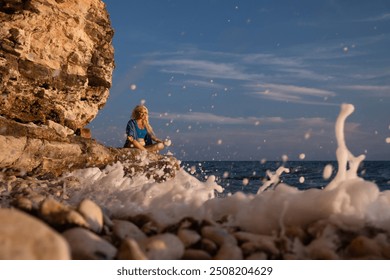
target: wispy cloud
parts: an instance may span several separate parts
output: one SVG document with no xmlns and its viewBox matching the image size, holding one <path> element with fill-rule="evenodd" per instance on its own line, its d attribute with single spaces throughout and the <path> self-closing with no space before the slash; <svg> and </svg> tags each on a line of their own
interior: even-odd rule
<svg viewBox="0 0 390 280">
<path fill-rule="evenodd" d="M 328 40 L 320 44 L 312 43 L 291 47 L 281 55 L 274 53 L 238 53 L 207 51 L 194 48 L 184 49 L 180 52 L 160 53 L 153 53 L 148 56 L 148 64 L 154 67 L 157 71 L 169 74 L 176 78 L 169 84 L 183 87 L 187 85 L 200 88 L 224 89 L 234 84 L 238 94 L 245 94 L 275 101 L 314 105 L 337 105 L 329 101 L 338 95 L 333 89 L 345 84 L 349 85 L 350 89 L 364 90 L 368 91 L 369 89 L 353 87 L 363 80 L 356 75 L 369 77 L 367 73 L 374 75 L 372 68 L 366 71 L 360 67 L 355 68 L 360 62 L 353 63 L 360 56 L 368 56 L 370 47 L 379 43 L 383 43 L 389 38 L 383 35 L 367 36 L 350 39 L 344 42 L 339 39 Z M 375 78 L 380 78 L 386 73 L 384 67 L 378 67 Z M 386 14 L 370 19 L 383 20 L 390 18 L 390 14 Z M 375 88 L 375 92 L 383 92 L 387 89 Z M 347 59 L 347 63 L 339 63 Z"/>
<path fill-rule="evenodd" d="M 161 113 L 151 112 L 150 117 L 155 119 L 166 120 L 177 122 L 193 123 L 197 123 L 199 124 L 204 123 L 208 124 L 231 125 L 246 125 L 250 126 L 257 125 L 255 126 L 261 125 L 262 126 L 266 125 L 279 126 L 279 127 L 286 126 L 290 126 L 291 123 L 294 123 L 294 127 L 300 126 L 301 127 L 328 127 L 333 125 L 333 123 L 324 118 L 319 117 L 303 118 L 285 118 L 277 116 L 273 117 L 234 117 L 219 115 L 211 113 L 199 112 L 177 113 Z"/>
<path fill-rule="evenodd" d="M 279 66 L 288 67 L 304 67 L 303 62 L 301 58 L 297 57 L 279 57 L 273 54 L 268 54 L 260 53 L 258 54 L 252 54 L 242 55 L 242 61 L 249 64 L 263 64 Z"/>
<path fill-rule="evenodd" d="M 383 13 L 385 14 L 381 14 L 377 16 L 371 17 L 366 18 L 359 21 L 366 21 L 370 22 L 381 21 L 385 21 L 390 20 L 390 13 Z"/>
<path fill-rule="evenodd" d="M 180 113 L 169 113 L 171 114 L 163 113 L 164 114 L 158 113 L 152 113 L 150 117 L 155 118 L 168 120 L 173 121 L 185 122 L 198 123 L 217 124 L 234 125 L 239 125 L 253 123 L 260 120 L 256 118 L 247 118 L 237 117 L 237 118 L 225 116 L 217 115 L 211 113 L 195 112 L 190 112 L 186 114 Z"/>
<path fill-rule="evenodd" d="M 261 78 L 261 75 L 247 73 L 241 69 L 238 64 L 232 63 L 221 63 L 208 60 L 200 60 L 184 58 L 179 59 L 167 59 L 151 61 L 150 64 L 155 66 L 159 66 L 163 69 L 160 71 L 172 74 L 176 74 L 191 75 L 193 76 L 209 78 L 209 79 L 216 78 L 234 80 L 249 80 Z"/>
<path fill-rule="evenodd" d="M 378 94 L 384 97 L 388 97 L 390 94 L 390 85 L 381 86 L 377 85 L 348 85 L 346 86 L 340 86 L 340 88 L 351 90 L 358 92 L 364 92 L 366 93 L 378 95 Z"/>
<path fill-rule="evenodd" d="M 244 82 L 244 87 L 240 94 L 256 94 L 261 97 L 278 101 L 306 104 L 320 104 L 325 103 L 329 106 L 329 103 L 323 101 L 336 95 L 334 92 L 312 87 L 304 87 L 299 85 L 299 81 L 311 81 L 315 82 L 327 80 L 328 77 L 314 71 L 306 67 L 302 58 L 294 57 L 279 57 L 273 54 L 260 53 L 254 54 L 239 54 L 216 52 L 196 51 L 192 49 L 187 53 L 175 54 L 171 58 L 163 55 L 156 55 L 148 64 L 158 67 L 159 71 L 173 75 L 179 74 L 190 78 L 185 80 L 181 79 L 176 79 L 172 84 L 184 86 L 189 82 L 193 85 L 201 87 L 214 88 L 223 88 L 221 81 L 232 82 Z M 285 82 L 291 81 L 293 84 L 289 85 L 270 83 L 270 81 L 280 81 L 281 79 Z M 219 79 L 219 84 L 208 83 L 214 79 Z M 197 59 L 198 56 L 202 58 Z"/>
<path fill-rule="evenodd" d="M 252 87 L 257 96 L 268 99 L 278 101 L 291 102 L 305 104 L 338 105 L 326 102 L 323 102 L 329 99 L 328 98 L 336 96 L 336 93 L 332 91 L 320 89 L 309 87 L 305 87 L 293 85 L 273 84 L 259 84 L 254 85 L 248 85 Z"/>
<path fill-rule="evenodd" d="M 191 86 L 197 88 L 205 88 L 216 89 L 221 90 L 221 89 L 225 90 L 226 89 L 226 85 L 216 82 L 215 82 L 211 79 L 210 79 L 206 81 L 206 79 L 200 80 L 202 79 L 188 79 L 190 80 L 179 81 L 181 82 L 172 81 L 171 84 L 174 84 L 182 86 Z"/>
</svg>

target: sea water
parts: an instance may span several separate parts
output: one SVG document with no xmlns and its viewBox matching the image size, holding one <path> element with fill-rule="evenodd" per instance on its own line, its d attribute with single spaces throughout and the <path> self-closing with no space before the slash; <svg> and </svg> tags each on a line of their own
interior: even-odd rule
<svg viewBox="0 0 390 280">
<path fill-rule="evenodd" d="M 217 195 L 221 197 L 238 192 L 242 192 L 248 194 L 256 194 L 259 188 L 267 178 L 267 170 L 275 170 L 281 166 L 288 168 L 290 173 L 283 173 L 280 177 L 280 183 L 284 183 L 302 190 L 313 188 L 323 189 L 335 176 L 337 169 L 337 161 L 269 161 L 265 162 L 261 161 L 183 161 L 181 167 L 201 181 L 206 181 L 210 175 L 216 176 L 216 182 L 224 188 L 223 193 Z M 390 190 L 390 161 L 363 161 L 359 167 L 358 171 L 358 175 L 365 180 L 376 183 L 381 191 Z M 323 171 L 327 166 L 331 166 L 331 175 L 327 180 L 323 176 Z"/>
<path fill-rule="evenodd" d="M 185 217 L 217 221 L 223 219 L 231 226 L 236 226 L 249 232 L 264 234 L 270 234 L 287 226 L 303 226 L 319 220 L 328 220 L 351 229 L 366 224 L 390 232 L 390 208 L 389 173 L 388 162 L 364 162 L 364 155 L 356 156 L 350 152 L 344 138 L 344 125 L 347 118 L 355 108 L 350 104 L 343 104 L 335 125 L 336 137 L 338 147 L 335 153 L 335 162 L 269 162 L 265 163 L 251 162 L 222 162 L 184 163 L 174 178 L 161 183 L 142 175 L 131 177 L 126 177 L 121 162 L 111 165 L 102 170 L 95 168 L 80 169 L 69 175 L 79 178 L 80 185 L 77 190 L 69 190 L 70 202 L 76 204 L 82 199 L 88 197 L 96 202 L 114 216 L 124 215 L 128 216 L 145 213 L 155 218 L 161 225 L 174 223 Z"/>
</svg>

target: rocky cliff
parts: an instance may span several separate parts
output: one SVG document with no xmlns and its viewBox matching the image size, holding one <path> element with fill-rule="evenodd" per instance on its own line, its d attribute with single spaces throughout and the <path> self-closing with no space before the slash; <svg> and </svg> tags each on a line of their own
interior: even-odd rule
<svg viewBox="0 0 390 280">
<path fill-rule="evenodd" d="M 74 169 L 93 166 L 101 167 L 119 160 L 127 162 L 129 167 L 139 170 L 139 162 L 135 159 L 139 152 L 127 149 L 117 149 L 106 147 L 91 139 L 84 138 L 75 134 L 91 121 L 106 102 L 109 94 L 114 66 L 114 50 L 112 45 L 113 31 L 104 3 L 100 0 L 0 0 L 0 7 L 0 168 L 16 175 L 24 174 L 38 176 L 52 175 L 57 176 Z M 156 155 L 150 155 L 150 164 L 142 166 L 145 172 L 164 158 Z"/>
<path fill-rule="evenodd" d="M 95 117 L 108 98 L 114 64 L 114 53 L 112 45 L 113 30 L 103 2 L 99 0 L 2 0 L 0 4 L 0 115 L 10 119 L 25 123 L 45 124 L 50 120 L 75 130 L 83 127 Z"/>
</svg>

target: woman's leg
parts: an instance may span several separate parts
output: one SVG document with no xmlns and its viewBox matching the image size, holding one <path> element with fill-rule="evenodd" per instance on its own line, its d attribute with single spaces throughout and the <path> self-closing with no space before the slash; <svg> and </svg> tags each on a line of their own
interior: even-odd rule
<svg viewBox="0 0 390 280">
<path fill-rule="evenodd" d="M 155 143 L 157 144 L 148 145 L 144 147 L 150 152 L 157 152 L 163 149 L 165 148 L 163 147 L 165 147 L 163 143 Z"/>
</svg>

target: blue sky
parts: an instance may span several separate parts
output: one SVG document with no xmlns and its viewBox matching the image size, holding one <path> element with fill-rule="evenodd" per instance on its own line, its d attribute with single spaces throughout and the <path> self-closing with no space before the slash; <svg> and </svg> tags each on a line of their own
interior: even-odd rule
<svg viewBox="0 0 390 280">
<path fill-rule="evenodd" d="M 90 126 L 93 137 L 107 145 L 118 147 L 123 146 L 125 127 L 133 107 L 143 101 L 149 109 L 151 124 L 159 138 L 171 138 L 172 146 L 168 149 L 180 160 L 279 160 L 285 155 L 291 160 L 300 160 L 299 155 L 304 154 L 306 160 L 334 160 L 336 147 L 334 124 L 342 103 L 353 103 L 356 111 L 347 119 L 346 138 L 348 147 L 354 155 L 365 154 L 368 160 L 390 160 L 390 73 L 390 0 L 353 0 L 293 1 L 287 0 L 190 0 L 134 0 L 130 1 L 105 0 L 115 33 L 113 42 L 116 66 L 109 100 Z"/>
</svg>

